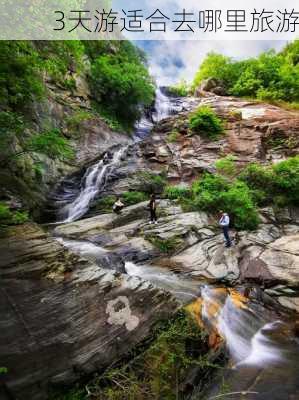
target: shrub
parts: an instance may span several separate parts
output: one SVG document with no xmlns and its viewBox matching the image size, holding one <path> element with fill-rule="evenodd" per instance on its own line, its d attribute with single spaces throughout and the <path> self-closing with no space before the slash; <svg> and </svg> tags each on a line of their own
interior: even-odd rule
<svg viewBox="0 0 299 400">
<path fill-rule="evenodd" d="M 123 201 L 126 206 L 137 204 L 144 201 L 148 200 L 148 195 L 143 192 L 131 191 L 127 192 L 124 192 L 121 197 L 122 197 Z"/>
<path fill-rule="evenodd" d="M 250 190 L 245 183 L 238 180 L 232 184 L 226 192 L 220 193 L 220 203 L 223 209 L 231 215 L 234 226 L 238 229 L 245 230 L 255 230 L 258 226 L 259 222 L 259 218 L 258 213 L 253 200 Z"/>
<path fill-rule="evenodd" d="M 41 77 L 41 65 L 38 53 L 31 42 L 21 41 L 0 41 L 0 103 L 16 109 L 21 109 L 35 98 L 40 98 L 43 96 L 45 91 Z"/>
<path fill-rule="evenodd" d="M 221 120 L 210 107 L 206 106 L 200 106 L 197 110 L 192 113 L 189 118 L 189 126 L 192 133 L 199 134 L 210 139 L 217 139 L 219 135 L 223 132 L 223 126 Z"/>
<path fill-rule="evenodd" d="M 235 157 L 231 155 L 226 156 L 226 157 L 219 160 L 215 163 L 218 174 L 219 173 L 223 175 L 228 176 L 230 177 L 235 175 L 236 174 Z"/>
<path fill-rule="evenodd" d="M 145 171 L 143 171 L 136 174 L 138 179 L 137 190 L 144 193 L 150 194 L 154 193 L 158 194 L 163 193 L 164 189 L 166 185 L 166 178 L 163 173 L 160 175 L 152 173 Z"/>
<path fill-rule="evenodd" d="M 153 245 L 163 253 L 170 254 L 172 254 L 178 247 L 181 243 L 181 241 L 179 238 L 175 238 L 175 237 L 167 239 L 163 239 L 156 237 L 150 237 L 148 238 L 147 238 Z"/>
<path fill-rule="evenodd" d="M 276 164 L 273 166 L 274 180 L 274 189 L 278 195 L 284 196 L 287 204 L 299 205 L 299 156 L 296 156 Z"/>
<path fill-rule="evenodd" d="M 28 213 L 24 211 L 11 211 L 8 206 L 4 203 L 0 203 L 0 226 L 18 225 L 27 222 L 29 217 L 28 218 Z"/>
<path fill-rule="evenodd" d="M 95 206 L 94 206 L 96 210 L 105 213 L 110 213 L 112 212 L 112 208 L 116 200 L 117 199 L 115 195 L 111 195 L 100 198 L 96 203 Z"/>
<path fill-rule="evenodd" d="M 190 190 L 188 187 L 182 186 L 167 186 L 164 191 L 163 196 L 167 198 L 172 200 L 179 199 L 188 198 L 190 195 Z"/>
<path fill-rule="evenodd" d="M 299 156 L 295 156 L 276 164 L 271 167 L 267 166 L 261 166 L 257 164 L 251 164 L 243 170 L 239 178 L 248 185 L 253 192 L 253 196 L 258 199 L 258 203 L 262 205 L 274 203 L 278 206 L 295 205 L 299 205 Z"/>
<path fill-rule="evenodd" d="M 273 197 L 274 183 L 274 179 L 273 172 L 271 167 L 264 167 L 256 163 L 252 163 L 247 166 L 241 173 L 239 177 L 240 180 L 246 183 L 249 188 L 253 191 L 253 195 L 259 205 L 264 205 L 271 201 Z"/>
<path fill-rule="evenodd" d="M 60 129 L 52 129 L 52 130 L 39 134 L 37 134 L 28 140 L 25 145 L 25 151 L 46 154 L 51 158 L 55 158 L 63 160 L 71 160 L 74 156 L 74 152 L 72 148 L 68 142 L 61 134 Z"/>
<path fill-rule="evenodd" d="M 238 229 L 243 229 L 252 230 L 257 228 L 259 222 L 258 215 L 255 205 L 254 199 L 251 191 L 245 183 L 237 180 L 231 183 L 224 177 L 217 175 L 205 174 L 202 178 L 194 182 L 192 189 L 192 198 L 185 204 L 189 209 L 205 211 L 215 213 L 222 209 L 226 211 L 231 215 L 234 226 Z"/>
</svg>

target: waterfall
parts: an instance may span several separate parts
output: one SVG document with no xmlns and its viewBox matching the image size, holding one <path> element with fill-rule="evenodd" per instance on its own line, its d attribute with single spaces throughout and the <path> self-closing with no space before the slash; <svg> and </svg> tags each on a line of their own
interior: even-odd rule
<svg viewBox="0 0 299 400">
<path fill-rule="evenodd" d="M 155 110 L 152 117 L 154 122 L 157 123 L 162 120 L 182 110 L 181 99 L 169 97 L 163 93 L 162 88 L 158 87 L 156 91 Z"/>
<path fill-rule="evenodd" d="M 89 211 L 90 205 L 96 197 L 105 187 L 108 178 L 120 165 L 122 157 L 128 148 L 124 147 L 114 153 L 112 160 L 106 163 L 102 160 L 88 168 L 81 181 L 79 193 L 72 199 L 74 183 L 72 181 L 69 188 L 65 183 L 63 198 L 55 202 L 62 207 L 59 212 L 59 220 L 63 223 L 69 223 L 77 220 L 84 216 Z M 168 97 L 162 92 L 161 88 L 157 88 L 156 94 L 155 111 L 152 116 L 153 121 L 149 117 L 144 115 L 135 127 L 134 138 L 136 142 L 143 140 L 149 133 L 153 127 L 153 122 L 157 122 L 167 117 L 176 112 L 181 111 L 180 100 Z M 67 204 L 65 205 L 66 200 Z"/>
<path fill-rule="evenodd" d="M 202 291 L 203 306 L 202 311 L 203 320 L 213 326 L 224 339 L 232 359 L 236 363 L 236 367 L 243 365 L 253 365 L 263 367 L 267 365 L 279 362 L 283 362 L 283 351 L 278 342 L 271 338 L 273 333 L 279 331 L 283 324 L 280 320 L 271 321 L 264 309 L 259 309 L 255 308 L 249 303 L 242 303 L 242 295 L 236 302 L 237 291 L 234 296 L 228 294 L 219 296 L 217 290 L 206 287 Z"/>
<path fill-rule="evenodd" d="M 77 220 L 87 212 L 91 203 L 95 198 L 99 192 L 99 191 L 104 189 L 107 179 L 119 165 L 122 157 L 127 149 L 127 146 L 114 153 L 112 160 L 105 164 L 103 160 L 88 168 L 82 180 L 82 187 L 78 196 L 69 204 L 62 208 L 61 212 L 60 214 L 64 217 L 63 223 L 68 223 Z"/>
</svg>

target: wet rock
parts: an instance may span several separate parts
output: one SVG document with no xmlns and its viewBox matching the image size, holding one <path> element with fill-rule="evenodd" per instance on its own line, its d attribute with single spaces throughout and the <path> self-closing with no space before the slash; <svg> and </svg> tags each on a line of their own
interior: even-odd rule
<svg viewBox="0 0 299 400">
<path fill-rule="evenodd" d="M 105 270 L 95 263 L 71 253 L 56 241 L 51 239 L 35 225 L 27 225 L 8 232 L 1 248 L 0 323 L 0 342 L 1 364 L 8 368 L 8 372 L 3 378 L 5 387 L 11 398 L 26 398 L 35 400 L 47 398 L 50 385 L 70 384 L 83 376 L 103 369 L 126 354 L 147 337 L 158 320 L 171 316 L 177 308 L 177 303 L 170 295 L 137 278 Z M 54 259 L 61 265 L 58 269 L 54 263 Z"/>
</svg>

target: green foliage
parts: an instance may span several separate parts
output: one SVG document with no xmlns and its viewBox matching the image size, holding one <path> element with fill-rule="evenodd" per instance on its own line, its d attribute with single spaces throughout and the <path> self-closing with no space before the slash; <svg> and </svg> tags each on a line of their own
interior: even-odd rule
<svg viewBox="0 0 299 400">
<path fill-rule="evenodd" d="M 78 129 L 80 125 L 82 122 L 90 120 L 94 118 L 96 116 L 92 113 L 87 111 L 81 110 L 79 110 L 72 115 L 67 118 L 66 121 L 67 127 L 72 130 Z"/>
<path fill-rule="evenodd" d="M 235 158 L 233 155 L 229 155 L 219 160 L 215 163 L 218 174 L 219 173 L 222 175 L 230 177 L 235 175 L 236 173 Z"/>
<path fill-rule="evenodd" d="M 110 213 L 112 212 L 112 208 L 117 199 L 115 195 L 109 195 L 99 199 L 96 203 L 95 208 L 98 211 L 104 213 Z"/>
<path fill-rule="evenodd" d="M 173 400 L 184 398 L 183 385 L 189 371 L 196 367 L 198 371 L 198 376 L 202 384 L 219 366 L 209 361 L 209 349 L 206 336 L 200 329 L 193 318 L 186 312 L 182 310 L 172 319 L 160 325 L 154 334 L 155 337 L 151 345 L 127 364 L 121 367 L 107 370 L 103 375 L 92 380 L 86 387 L 94 399 L 117 400 L 139 400 L 162 399 Z M 55 397 L 55 400 L 79 400 L 87 399 L 87 394 L 81 398 L 78 389 L 76 397 Z"/>
<path fill-rule="evenodd" d="M 172 200 L 188 198 L 190 195 L 190 190 L 188 187 L 184 186 L 167 186 L 164 191 L 163 196 L 167 198 Z"/>
<path fill-rule="evenodd" d="M 7 111 L 1 111 L 0 114 L 0 161 L 7 159 L 10 155 L 10 154 L 14 152 L 14 146 L 16 141 L 21 135 L 24 129 L 24 125 L 23 118 L 18 114 L 13 112 Z"/>
<path fill-rule="evenodd" d="M 171 143 L 175 143 L 178 140 L 179 136 L 179 132 L 175 130 L 173 131 L 172 132 L 168 134 L 167 138 L 167 142 Z"/>
<path fill-rule="evenodd" d="M 41 77 L 41 67 L 38 53 L 31 42 L 19 41 L 0 41 L 0 104 L 8 107 L 19 108 L 23 108 L 35 98 L 40 98 L 44 93 L 44 88 Z"/>
<path fill-rule="evenodd" d="M 70 69 L 79 72 L 83 68 L 82 63 L 82 59 L 84 55 L 85 49 L 83 42 L 79 41 L 74 40 L 70 41 L 49 41 L 37 42 L 36 45 L 40 59 L 40 65 L 42 69 L 46 71 L 51 78 L 63 86 L 68 89 L 73 89 L 75 86 L 75 82 L 73 76 L 66 77 L 66 75 Z"/>
<path fill-rule="evenodd" d="M 231 182 L 221 175 L 217 175 L 205 174 L 202 178 L 194 182 L 192 186 L 192 194 L 191 198 L 184 201 L 183 204 L 188 208 L 192 210 L 197 210 L 209 212 L 216 214 L 221 210 L 224 210 L 230 214 L 235 228 L 243 230 L 253 230 L 257 228 L 259 221 L 258 214 L 252 194 L 252 192 L 244 182 L 237 180 Z"/>
<path fill-rule="evenodd" d="M 50 396 L 50 400 L 87 400 L 87 395 L 85 390 L 81 388 L 76 388 L 64 394 L 54 394 Z"/>
<path fill-rule="evenodd" d="M 154 98 L 154 86 L 146 68 L 143 62 L 143 58 L 135 47 L 128 42 L 120 41 L 118 52 L 101 55 L 94 60 L 91 70 L 91 88 L 94 96 L 97 101 L 106 112 L 106 115 L 117 120 L 127 127 L 132 128 L 135 121 L 140 115 L 140 107 L 150 105 Z"/>
<path fill-rule="evenodd" d="M 226 87 L 231 82 L 236 80 L 239 74 L 237 68 L 232 68 L 233 63 L 230 58 L 224 56 L 213 52 L 210 52 L 200 66 L 200 68 L 195 77 L 193 83 L 193 90 L 204 80 L 212 77 L 222 82 Z"/>
<path fill-rule="evenodd" d="M 131 191 L 127 191 L 129 192 L 124 192 L 121 197 L 122 197 L 123 201 L 126 206 L 137 204 L 144 201 L 148 200 L 148 195 L 143 192 Z"/>
<path fill-rule="evenodd" d="M 190 90 L 188 85 L 186 81 L 185 80 L 181 80 L 178 84 L 171 86 L 167 88 L 168 93 L 172 96 L 179 97 L 184 97 L 188 96 Z"/>
<path fill-rule="evenodd" d="M 2 227 L 12 225 L 17 225 L 22 224 L 28 221 L 28 213 L 23 211 L 11 211 L 8 206 L 4 203 L 0 201 L 0 226 Z"/>
<path fill-rule="evenodd" d="M 273 203 L 280 207 L 290 205 L 299 206 L 299 156 L 296 156 L 276 164 L 271 167 L 265 166 L 261 166 L 257 164 L 251 164 L 243 170 L 240 175 L 240 179 L 245 182 L 253 192 L 254 196 L 256 196 L 256 201 L 261 205 L 265 205 Z"/>
<path fill-rule="evenodd" d="M 210 107 L 206 106 L 200 106 L 198 109 L 191 113 L 189 120 L 189 126 L 192 133 L 199 134 L 212 140 L 216 140 L 223 131 L 223 125 L 221 120 Z"/>
<path fill-rule="evenodd" d="M 290 204 L 299 205 L 299 155 L 288 159 L 277 164 L 273 165 L 274 181 L 274 189 L 278 195 L 284 196 L 286 204 Z"/>
<path fill-rule="evenodd" d="M 287 45 L 281 53 L 277 53 L 270 51 L 263 53 L 257 58 L 253 58 L 242 61 L 234 61 L 219 54 L 210 53 L 203 62 L 194 79 L 193 87 L 196 88 L 204 79 L 212 77 L 221 81 L 229 93 L 236 96 L 247 96 L 256 98 L 261 100 L 274 101 L 281 100 L 291 102 L 298 102 L 299 98 L 299 41 L 297 39 L 292 43 Z"/>
<path fill-rule="evenodd" d="M 5 367 L 0 367 L 0 375 L 3 374 L 4 374 L 8 373 L 8 369 Z"/>
<path fill-rule="evenodd" d="M 147 238 L 157 249 L 163 253 L 169 254 L 169 255 L 173 253 L 178 247 L 182 242 L 179 238 L 174 237 L 167 239 L 163 239 L 156 237 L 151 236 Z"/>
<path fill-rule="evenodd" d="M 138 191 L 149 194 L 156 193 L 156 194 L 163 193 L 164 189 L 166 185 L 166 178 L 164 174 L 159 175 L 151 173 L 146 171 L 143 171 L 136 174 L 136 176 L 138 181 L 137 188 Z"/>
<path fill-rule="evenodd" d="M 39 153 L 43 154 L 47 154 L 51 158 L 56 158 L 62 160 L 71 160 L 74 156 L 74 152 L 72 148 L 68 142 L 61 134 L 60 129 L 53 129 L 49 131 L 39 134 L 37 134 L 29 139 L 26 143 L 25 146 L 26 151 Z"/>
</svg>

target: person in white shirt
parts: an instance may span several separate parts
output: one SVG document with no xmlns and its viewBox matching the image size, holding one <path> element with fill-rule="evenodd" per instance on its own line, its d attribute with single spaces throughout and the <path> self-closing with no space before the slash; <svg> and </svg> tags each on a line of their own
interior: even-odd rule
<svg viewBox="0 0 299 400">
<path fill-rule="evenodd" d="M 224 245 L 228 248 L 231 247 L 232 243 L 229 234 L 229 232 L 230 218 L 228 214 L 222 211 L 220 211 L 221 216 L 219 222 L 219 224 L 223 231 L 224 236 L 226 241 L 226 245 Z"/>
<path fill-rule="evenodd" d="M 117 214 L 120 214 L 123 208 L 124 208 L 124 204 L 122 202 L 120 198 L 117 198 L 117 199 L 113 206 L 113 212 Z"/>
</svg>

